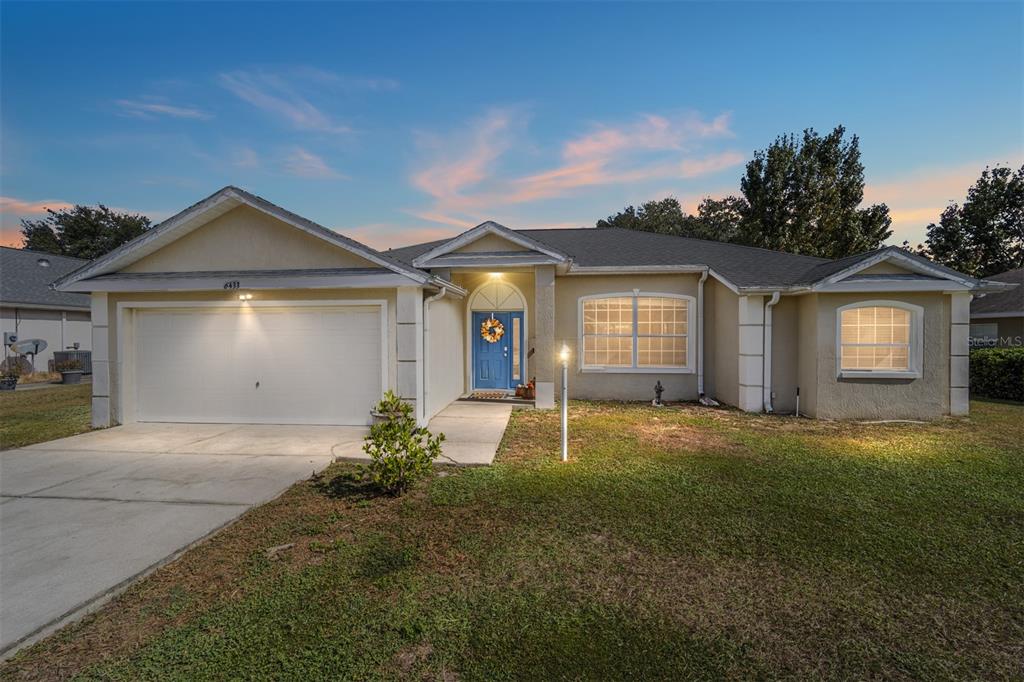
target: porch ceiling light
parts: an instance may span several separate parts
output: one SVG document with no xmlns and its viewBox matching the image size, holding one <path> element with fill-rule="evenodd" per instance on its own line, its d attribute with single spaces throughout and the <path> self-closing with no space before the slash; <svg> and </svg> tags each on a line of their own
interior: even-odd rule
<svg viewBox="0 0 1024 682">
<path fill-rule="evenodd" d="M 490 272 L 489 275 L 491 279 L 499 279 L 502 277 L 502 273 L 498 272 Z"/>
<path fill-rule="evenodd" d="M 240 301 L 247 301 L 252 299 L 253 295 L 250 293 L 241 293 L 238 297 Z"/>
</svg>

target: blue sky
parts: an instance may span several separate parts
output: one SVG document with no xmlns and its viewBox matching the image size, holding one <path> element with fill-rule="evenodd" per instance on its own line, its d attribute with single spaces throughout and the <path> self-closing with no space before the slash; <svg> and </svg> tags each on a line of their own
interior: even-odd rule
<svg viewBox="0 0 1024 682">
<path fill-rule="evenodd" d="M 895 218 L 896 240 L 917 241 L 949 200 L 959 200 L 986 164 L 1024 162 L 1024 3 L 872 3 L 565 4 L 23 3 L 3 2 L 0 26 L 0 186 L 5 244 L 17 240 L 18 219 L 39 216 L 44 206 L 99 202 L 163 219 L 229 183 L 244 187 L 309 218 L 380 248 L 438 238 L 492 218 L 512 227 L 584 226 L 631 203 L 673 194 L 692 210 L 702 196 L 737 192 L 744 161 L 779 134 L 842 124 L 860 136 L 870 202 L 888 202 Z"/>
</svg>

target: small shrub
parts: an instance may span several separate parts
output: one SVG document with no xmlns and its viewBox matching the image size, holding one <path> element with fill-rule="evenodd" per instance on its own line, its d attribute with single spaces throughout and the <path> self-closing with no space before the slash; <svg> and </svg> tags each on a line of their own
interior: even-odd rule
<svg viewBox="0 0 1024 682">
<path fill-rule="evenodd" d="M 389 390 L 374 411 L 387 418 L 373 425 L 363 447 L 364 452 L 373 460 L 367 468 L 367 475 L 372 483 L 388 494 L 399 495 L 406 491 L 416 480 L 430 473 L 433 461 L 441 454 L 441 444 L 444 440 L 444 434 L 432 435 L 427 428 L 417 426 L 412 407 Z"/>
<path fill-rule="evenodd" d="M 57 372 L 64 372 L 81 371 L 83 367 L 82 362 L 76 359 L 71 359 L 60 363 L 56 363 L 55 368 Z"/>
<path fill-rule="evenodd" d="M 1008 348 L 985 348 L 972 350 L 970 354 L 970 389 L 972 394 L 983 397 L 1024 402 L 1024 347 L 1010 347 Z"/>
</svg>

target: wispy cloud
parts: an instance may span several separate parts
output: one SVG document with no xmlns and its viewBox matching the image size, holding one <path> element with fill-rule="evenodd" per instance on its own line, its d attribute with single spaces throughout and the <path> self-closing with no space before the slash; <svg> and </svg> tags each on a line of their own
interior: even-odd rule
<svg viewBox="0 0 1024 682">
<path fill-rule="evenodd" d="M 431 227 L 408 228 L 390 223 L 375 223 L 349 228 L 340 228 L 336 231 L 379 250 L 450 238 L 460 233 L 462 229 Z"/>
<path fill-rule="evenodd" d="M 259 72 L 236 71 L 221 74 L 219 78 L 221 85 L 244 101 L 257 108 L 285 120 L 295 129 L 336 134 L 351 132 L 351 128 L 334 120 L 301 95 L 282 77 L 271 73 Z"/>
<path fill-rule="evenodd" d="M 347 177 L 330 167 L 323 158 L 303 148 L 295 147 L 284 160 L 284 169 L 288 174 L 311 179 L 347 179 Z"/>
<path fill-rule="evenodd" d="M 213 114 L 194 106 L 184 106 L 171 104 L 156 98 L 143 98 L 141 99 L 124 99 L 116 100 L 115 103 L 123 116 L 145 119 L 155 119 L 161 117 L 166 117 L 199 120 L 208 120 L 213 118 Z"/>
<path fill-rule="evenodd" d="M 1019 153 L 1011 153 L 1004 159 L 983 160 L 950 166 L 937 166 L 921 168 L 896 179 L 869 181 L 865 186 L 864 203 L 887 203 L 893 222 L 893 234 L 889 242 L 898 243 L 906 240 L 914 244 L 923 242 L 928 224 L 938 220 L 942 211 L 952 202 L 962 202 L 966 197 L 967 191 L 977 180 L 986 166 L 1009 165 L 1015 168 L 1024 163 L 1024 157 Z"/>
<path fill-rule="evenodd" d="M 343 134 L 352 132 L 352 128 L 313 102 L 314 96 L 323 97 L 325 93 L 336 95 L 340 93 L 351 94 L 357 91 L 386 91 L 398 89 L 399 84 L 396 80 L 385 78 L 365 78 L 348 76 L 312 67 L 293 67 L 279 70 L 238 70 L 219 74 L 219 81 L 222 86 L 245 102 L 284 121 L 297 130 L 333 134 Z"/>
<path fill-rule="evenodd" d="M 233 151 L 232 156 L 232 165 L 238 168 L 248 169 L 257 168 L 262 164 L 258 153 L 253 149 L 249 147 L 241 147 Z"/>
<path fill-rule="evenodd" d="M 595 125 L 590 131 L 567 140 L 561 147 L 561 163 L 529 174 L 508 177 L 500 174 L 500 160 L 516 146 L 517 124 L 526 125 L 512 110 L 492 110 L 469 126 L 468 130 L 439 141 L 431 137 L 429 160 L 411 176 L 412 184 L 434 199 L 432 206 L 408 211 L 424 220 L 456 226 L 477 223 L 483 210 L 491 211 L 498 206 L 527 203 L 564 197 L 589 188 L 617 185 L 633 185 L 657 180 L 694 178 L 712 174 L 741 163 L 745 157 L 733 150 L 697 154 L 698 149 L 712 139 L 732 137 L 729 113 L 707 120 L 692 112 L 672 117 L 647 114 L 623 125 Z M 452 156 L 451 149 L 463 150 Z"/>
</svg>

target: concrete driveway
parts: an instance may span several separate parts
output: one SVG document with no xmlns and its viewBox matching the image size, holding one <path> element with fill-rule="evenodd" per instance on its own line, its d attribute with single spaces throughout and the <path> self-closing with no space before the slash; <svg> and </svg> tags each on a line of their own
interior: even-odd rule
<svg viewBox="0 0 1024 682">
<path fill-rule="evenodd" d="M 367 429 L 354 427 L 152 424 L 135 424 L 85 434 L 0 453 L 0 656 L 101 605 L 111 594 L 234 519 L 251 507 L 271 499 L 293 483 L 328 465 L 335 456 L 357 452 Z"/>
<path fill-rule="evenodd" d="M 0 656 L 6 655 L 97 607 L 135 579 L 167 561 L 251 508 L 276 496 L 294 482 L 324 468 L 336 458 L 366 459 L 361 447 L 368 428 L 327 426 L 176 424 L 130 424 L 0 453 Z M 454 402 L 430 420 L 429 429 L 447 434 L 440 462 L 467 465 L 491 464 L 513 409 L 507 405 Z"/>
</svg>

